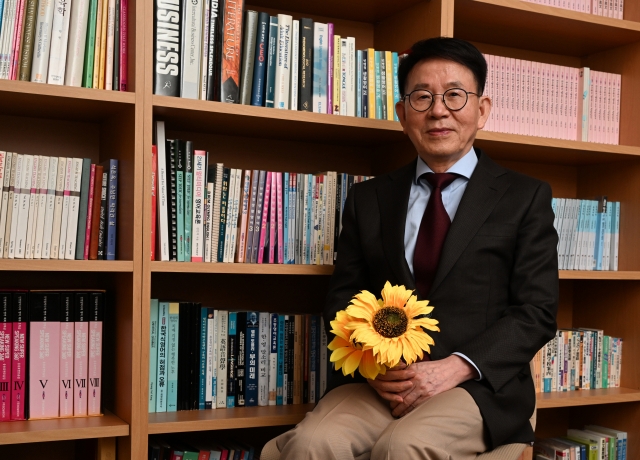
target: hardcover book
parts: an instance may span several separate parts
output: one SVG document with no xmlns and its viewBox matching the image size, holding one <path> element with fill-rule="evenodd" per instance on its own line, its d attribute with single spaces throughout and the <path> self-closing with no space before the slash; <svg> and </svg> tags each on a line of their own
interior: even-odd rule
<svg viewBox="0 0 640 460">
<path fill-rule="evenodd" d="M 276 405 L 277 401 L 278 366 L 278 329 L 279 325 L 278 314 L 270 314 L 270 331 L 268 335 L 270 337 L 269 352 L 268 383 L 268 406 Z"/>
<path fill-rule="evenodd" d="M 191 243 L 192 239 L 192 223 L 193 218 L 192 214 L 193 208 L 193 141 L 186 141 L 185 148 L 185 159 L 184 196 L 184 259 L 187 263 L 191 261 L 191 255 L 192 247 Z"/>
<path fill-rule="evenodd" d="M 168 218 L 168 209 L 169 189 L 167 169 L 167 156 L 165 130 L 165 126 L 163 121 L 156 122 L 156 142 L 158 153 L 157 161 L 158 179 L 158 199 L 157 204 L 158 226 L 158 249 L 160 261 L 170 261 L 169 223 Z"/>
<path fill-rule="evenodd" d="M 74 346 L 75 350 L 74 355 L 74 416 L 87 416 L 88 386 L 89 324 L 90 310 L 88 293 L 79 292 L 75 294 L 75 313 L 74 334 L 75 332 Z"/>
<path fill-rule="evenodd" d="M 182 25 L 182 3 L 178 0 L 155 0 L 154 7 L 154 94 L 159 95 L 180 97 L 180 91 L 182 50 L 180 44 Z"/>
<path fill-rule="evenodd" d="M 247 323 L 247 312 L 238 312 L 236 317 L 237 335 L 237 353 L 236 357 L 237 369 L 236 375 L 237 377 L 237 381 L 235 399 L 235 407 L 243 407 L 246 403 L 246 357 Z"/>
<path fill-rule="evenodd" d="M 91 186 L 91 176 L 92 166 L 93 166 L 94 176 L 95 181 L 95 166 L 96 165 L 91 165 L 91 160 L 87 158 L 82 160 L 81 181 L 79 193 L 79 203 L 76 227 L 76 239 L 74 251 L 74 259 L 82 260 L 86 257 L 84 257 L 87 227 L 87 218 L 89 214 L 89 209 L 88 209 Z"/>
<path fill-rule="evenodd" d="M 270 341 L 271 335 L 270 331 L 271 321 L 271 314 L 264 312 L 259 312 L 259 323 L 258 364 L 258 397 L 258 406 L 267 406 L 269 403 L 269 388 L 270 348 Z"/>
<path fill-rule="evenodd" d="M 219 101 L 220 91 L 219 93 L 220 69 L 220 56 L 223 48 L 222 39 L 223 20 L 224 4 L 225 0 L 214 1 L 212 0 L 210 4 L 209 19 L 209 28 L 207 76 L 207 90 L 206 99 L 210 101 Z"/>
<path fill-rule="evenodd" d="M 169 302 L 159 302 L 158 319 L 158 343 L 157 366 L 157 373 L 156 412 L 166 412 L 167 408 L 167 345 L 168 323 L 168 314 Z"/>
<path fill-rule="evenodd" d="M 13 327 L 12 320 L 12 292 L 0 292 L 0 421 L 9 421 L 11 418 L 11 379 L 12 361 L 11 357 L 12 353 L 12 331 Z"/>
<path fill-rule="evenodd" d="M 11 420 L 26 420 L 26 415 L 25 410 L 27 390 L 26 381 L 27 351 L 27 337 L 28 306 L 27 304 L 28 296 L 27 292 L 12 292 L 12 330 L 13 336 L 12 340 L 11 375 Z"/>
<path fill-rule="evenodd" d="M 74 414 L 74 404 L 73 400 L 74 390 L 74 372 L 75 350 L 74 344 L 75 334 L 75 322 L 74 293 L 70 292 L 61 292 L 60 295 L 60 359 L 59 417 L 72 417 Z"/>
<path fill-rule="evenodd" d="M 229 312 L 224 310 L 219 310 L 219 317 L 217 335 L 217 346 L 216 348 L 218 352 L 217 367 L 217 371 L 216 408 L 227 408 L 227 392 L 228 354 L 228 339 L 229 317 Z"/>
<path fill-rule="evenodd" d="M 251 311 L 247 313 L 246 329 L 245 360 L 246 371 L 245 369 L 245 406 L 258 406 L 258 400 L 259 361 L 259 312 Z"/>
<path fill-rule="evenodd" d="M 159 311 L 158 299 L 151 299 L 150 304 L 150 338 L 149 365 L 149 371 L 148 412 L 152 413 L 156 412 L 157 373 L 158 328 L 158 309 Z"/>
<path fill-rule="evenodd" d="M 201 38 L 203 21 L 204 5 L 205 0 L 191 0 L 182 4 L 182 44 L 181 49 L 182 53 L 181 86 L 180 96 L 186 98 L 195 99 L 199 99 L 199 82 L 201 67 L 201 60 L 202 52 L 201 48 L 202 42 Z"/>
<path fill-rule="evenodd" d="M 89 328 L 89 351 L 88 374 L 89 389 L 88 398 L 88 416 L 95 416 L 101 414 L 102 365 L 102 359 L 103 325 L 105 314 L 105 296 L 104 292 L 93 292 L 89 294 L 90 305 Z"/>
<path fill-rule="evenodd" d="M 168 307 L 167 329 L 166 350 L 166 358 L 167 374 L 166 378 L 167 386 L 167 399 L 166 412 L 174 412 L 178 410 L 178 373 L 179 361 L 178 357 L 180 340 L 179 331 L 179 303 L 175 302 L 169 302 Z"/>
<path fill-rule="evenodd" d="M 245 25 L 242 58 L 242 69 L 240 93 L 240 103 L 248 106 L 251 102 L 254 68 L 256 44 L 256 38 L 258 31 L 258 12 L 251 10 L 245 11 Z"/>
<path fill-rule="evenodd" d="M 233 408 L 235 405 L 235 400 L 237 381 L 237 355 L 238 351 L 237 334 L 237 312 L 229 312 L 228 317 L 228 331 L 227 354 L 227 377 L 226 408 Z"/>
<path fill-rule="evenodd" d="M 222 39 L 222 45 L 220 69 L 221 74 L 220 81 L 220 101 L 228 103 L 239 103 L 239 97 L 240 75 L 242 40 L 242 13 L 244 5 L 244 0 L 226 0 L 224 5 Z"/>
<path fill-rule="evenodd" d="M 313 65 L 314 61 L 313 57 L 314 29 L 313 20 L 308 18 L 300 18 L 300 25 L 299 66 L 300 64 L 299 77 L 299 110 L 312 112 L 313 92 Z"/>
<path fill-rule="evenodd" d="M 257 19 L 257 31 L 254 55 L 253 74 L 251 92 L 251 105 L 258 106 L 264 106 L 265 98 L 266 72 L 268 63 L 268 49 L 270 41 L 269 37 L 270 25 L 270 17 L 268 13 L 260 12 Z"/>
<path fill-rule="evenodd" d="M 327 81 L 328 63 L 327 48 L 328 50 L 327 24 L 319 23 L 314 23 L 313 67 L 313 94 L 312 98 L 313 104 L 313 112 L 320 113 L 327 113 Z"/>
<path fill-rule="evenodd" d="M 204 213 L 206 182 L 206 152 L 202 150 L 196 150 L 194 153 L 194 174 L 192 224 L 192 249 L 191 260 L 194 262 L 203 262 L 204 250 Z"/>
</svg>

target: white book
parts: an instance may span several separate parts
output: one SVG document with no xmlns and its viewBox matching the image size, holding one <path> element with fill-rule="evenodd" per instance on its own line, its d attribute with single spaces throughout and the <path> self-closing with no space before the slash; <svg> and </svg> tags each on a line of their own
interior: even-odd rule
<svg viewBox="0 0 640 460">
<path fill-rule="evenodd" d="M 7 217 L 7 213 L 9 206 L 9 193 L 11 172 L 12 156 L 13 156 L 11 152 L 0 152 L 0 174 L 2 174 L 0 182 L 0 259 L 4 257 L 4 248 L 5 232 Z"/>
<path fill-rule="evenodd" d="M 328 50 L 328 46 L 327 42 L 328 38 L 327 24 L 314 22 L 313 66 L 313 95 L 312 97 L 313 107 L 312 111 L 316 113 L 327 113 L 327 98 L 328 58 L 327 54 Z"/>
<path fill-rule="evenodd" d="M 293 27 L 291 53 L 291 69 L 290 92 L 290 101 L 289 108 L 292 110 L 298 110 L 298 89 L 299 67 L 299 20 L 293 20 Z"/>
<path fill-rule="evenodd" d="M 195 150 L 193 161 L 193 199 L 192 242 L 192 262 L 203 262 L 204 258 L 204 207 L 206 188 L 207 156 L 206 152 L 201 150 Z"/>
<path fill-rule="evenodd" d="M 64 195 L 67 165 L 68 162 L 66 157 L 59 157 L 56 175 L 55 197 L 54 204 L 53 224 L 52 227 L 50 258 L 55 259 L 59 258 L 62 215 L 64 204 Z"/>
<path fill-rule="evenodd" d="M 83 161 L 91 161 L 80 158 L 73 158 L 71 188 L 69 194 L 69 208 L 66 243 L 65 250 L 65 259 L 70 260 L 75 260 L 76 247 L 77 241 L 77 232 L 80 203 L 80 196 L 82 177 Z"/>
<path fill-rule="evenodd" d="M 613 213 L 613 206 L 614 206 L 612 202 L 608 202 L 606 211 L 604 228 L 605 226 L 604 242 L 602 254 L 602 270 L 609 270 L 610 264 L 611 235 L 611 217 Z"/>
<path fill-rule="evenodd" d="M 356 69 L 357 65 L 356 60 L 356 52 L 355 37 L 347 37 L 347 70 L 346 74 L 347 86 L 346 96 L 347 104 L 347 110 L 346 115 L 351 116 L 356 116 L 356 109 L 357 105 L 356 100 L 356 82 L 357 74 Z M 393 107 L 387 109 L 393 111 Z M 392 89 L 388 89 L 387 91 L 392 91 Z"/>
<path fill-rule="evenodd" d="M 54 6 L 55 0 L 39 0 L 36 18 L 35 39 L 33 53 L 31 73 L 31 82 L 45 83 L 47 79 L 51 41 L 54 12 Z"/>
<path fill-rule="evenodd" d="M 335 250 L 335 237 L 334 239 L 337 222 L 336 221 L 337 191 L 337 172 L 333 171 L 329 174 L 331 174 L 331 179 L 332 195 L 331 193 L 332 204 L 330 210 L 330 234 L 329 238 L 330 250 L 330 262 L 328 262 L 329 265 L 333 265 Z"/>
<path fill-rule="evenodd" d="M 58 175 L 58 171 L 59 157 L 49 157 L 49 168 L 46 192 L 46 199 L 44 225 L 44 230 L 42 240 L 42 248 L 41 259 L 49 259 L 51 256 L 51 245 L 55 210 L 56 192 L 56 183 Z"/>
<path fill-rule="evenodd" d="M 22 162 L 22 156 L 13 152 L 12 159 L 9 188 L 7 207 L 4 241 L 4 258 L 15 258 L 11 254 L 11 234 L 15 239 L 15 231 L 13 221 L 17 219 L 17 213 L 18 203 L 15 190 L 16 181 L 19 184 L 17 164 Z M 13 218 L 14 210 L 15 210 L 16 219 Z M 20 165 L 20 170 L 23 168 Z"/>
<path fill-rule="evenodd" d="M 207 182 L 207 199 L 206 214 L 205 237 L 205 262 L 212 263 L 212 253 L 211 249 L 212 241 L 212 212 L 214 192 L 214 182 Z"/>
<path fill-rule="evenodd" d="M 269 380 L 270 328 L 270 314 L 266 312 L 259 312 L 259 335 L 258 358 L 258 406 L 267 406 L 269 398 L 268 384 Z"/>
<path fill-rule="evenodd" d="M 41 157 L 38 155 L 34 155 L 33 160 L 30 195 L 29 200 L 29 215 L 27 225 L 27 230 L 25 242 L 25 259 L 33 259 L 32 244 L 35 231 L 35 226 L 37 222 L 37 215 L 38 211 L 37 207 L 39 203 L 38 191 L 40 186 L 40 161 Z"/>
<path fill-rule="evenodd" d="M 209 38 L 210 14 L 210 2 L 204 0 L 203 17 L 204 24 L 202 32 L 202 49 L 201 66 L 199 80 L 199 100 L 206 100 L 208 71 L 208 60 Z"/>
<path fill-rule="evenodd" d="M 334 65 L 339 66 L 339 71 L 340 81 L 338 82 L 339 86 L 340 98 L 339 115 L 347 115 L 347 107 L 348 103 L 347 96 L 347 69 L 348 65 L 347 48 L 347 42 L 346 37 L 340 39 L 340 62 L 335 62 Z M 387 101 L 383 101 L 384 104 Z"/>
<path fill-rule="evenodd" d="M 581 141 L 588 142 L 589 128 L 590 100 L 590 83 L 591 79 L 590 70 L 587 66 L 579 70 L 577 107 L 578 119 L 576 140 Z"/>
<path fill-rule="evenodd" d="M 235 170 L 235 186 L 233 202 L 231 225 L 231 233 L 229 253 L 229 263 L 234 263 L 235 259 L 236 248 L 238 244 L 238 223 L 240 212 L 243 181 L 243 170 L 239 168 Z"/>
<path fill-rule="evenodd" d="M 231 262 L 229 255 L 229 251 L 230 247 L 232 222 L 233 206 L 234 194 L 235 190 L 236 170 L 235 168 L 231 168 L 229 173 L 229 177 L 228 200 L 225 227 L 223 261 L 225 263 Z"/>
<path fill-rule="evenodd" d="M 67 158 L 66 165 L 64 183 L 64 192 L 62 204 L 62 212 L 60 224 L 60 240 L 58 254 L 58 260 L 64 260 L 66 252 L 66 248 L 69 216 L 70 200 L 71 185 L 73 174 L 73 158 Z"/>
<path fill-rule="evenodd" d="M 183 3 L 183 14 L 182 23 L 183 31 L 182 35 L 181 88 L 180 96 L 184 98 L 198 99 L 201 88 L 200 83 L 201 65 L 202 51 L 201 53 L 202 40 L 203 18 L 203 5 L 207 0 L 192 0 Z"/>
<path fill-rule="evenodd" d="M 24 155 L 21 174 L 19 199 L 17 218 L 18 216 L 16 229 L 14 251 L 14 258 L 25 259 L 26 240 L 29 214 L 29 206 L 30 202 L 33 160 L 33 155 Z"/>
<path fill-rule="evenodd" d="M 335 208 L 335 181 L 336 173 L 329 171 L 325 177 L 325 185 L 326 199 L 324 223 L 324 230 L 323 265 L 333 265 L 333 239 Z"/>
<path fill-rule="evenodd" d="M 50 157 L 46 156 L 41 156 L 39 170 L 40 170 L 39 177 L 37 195 L 37 207 L 38 211 L 37 215 L 33 240 L 32 245 L 33 254 L 32 258 L 37 259 L 42 259 L 42 245 L 44 234 L 44 228 L 46 209 L 48 185 L 48 178 L 50 166 Z"/>
<path fill-rule="evenodd" d="M 276 62 L 274 108 L 285 109 L 289 109 L 289 99 L 291 72 L 291 48 L 292 26 L 292 16 L 284 14 L 278 14 L 278 28 Z"/>
<path fill-rule="evenodd" d="M 208 309 L 207 322 L 206 356 L 205 392 L 205 408 L 210 405 L 214 409 L 213 397 L 214 397 L 212 389 L 213 377 L 213 368 L 214 362 L 213 355 L 213 351 L 215 347 L 215 337 L 214 314 L 213 309 Z"/>
<path fill-rule="evenodd" d="M 104 89 L 108 90 L 112 90 L 113 78 L 113 60 L 115 25 L 115 0 L 108 0 L 107 32 L 105 66 L 105 85 Z"/>
<path fill-rule="evenodd" d="M 227 357 L 228 335 L 228 311 L 222 310 L 218 310 L 219 315 L 217 333 L 217 345 L 216 347 L 218 355 L 217 363 L 216 394 L 220 396 L 216 398 L 216 408 L 226 408 L 227 380 Z"/>
<path fill-rule="evenodd" d="M 268 406 L 276 405 L 277 399 L 277 367 L 278 363 L 277 342 L 273 337 L 275 333 L 277 337 L 278 314 L 271 313 L 269 318 L 270 324 L 270 332 L 268 333 L 269 341 L 269 349 L 268 392 Z"/>
<path fill-rule="evenodd" d="M 55 0 L 50 53 L 48 70 L 47 83 L 61 85 L 64 83 L 64 79 L 66 63 L 67 50 L 72 2 L 71 0 Z"/>
<path fill-rule="evenodd" d="M 64 84 L 69 86 L 82 87 L 83 68 L 85 55 L 85 47 L 87 35 L 87 29 L 90 0 L 75 0 L 72 4 L 70 21 Z"/>
<path fill-rule="evenodd" d="M 169 261 L 169 244 L 168 219 L 167 215 L 168 209 L 168 187 L 166 161 L 166 147 L 165 126 L 163 121 L 157 121 L 156 126 L 157 163 L 157 175 L 158 179 L 157 186 L 157 209 L 158 217 L 157 228 L 159 245 L 160 261 Z"/>
</svg>

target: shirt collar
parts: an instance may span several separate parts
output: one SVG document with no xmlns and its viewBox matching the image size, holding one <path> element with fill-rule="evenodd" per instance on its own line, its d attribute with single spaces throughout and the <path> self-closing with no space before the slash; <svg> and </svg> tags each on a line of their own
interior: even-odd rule
<svg viewBox="0 0 640 460">
<path fill-rule="evenodd" d="M 450 173 L 455 173 L 469 180 L 478 163 L 478 159 L 473 147 L 471 147 L 470 151 L 461 158 L 450 168 L 445 172 Z M 419 178 L 426 173 L 433 173 L 433 170 L 426 164 L 422 158 L 418 156 L 415 179 L 415 183 L 419 185 Z"/>
</svg>

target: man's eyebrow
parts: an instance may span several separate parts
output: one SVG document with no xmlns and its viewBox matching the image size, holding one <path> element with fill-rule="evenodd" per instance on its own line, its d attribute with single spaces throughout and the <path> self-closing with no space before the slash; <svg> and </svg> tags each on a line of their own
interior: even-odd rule
<svg viewBox="0 0 640 460">
<path fill-rule="evenodd" d="M 459 81 L 453 81 L 451 82 L 444 83 L 447 88 L 462 87 L 463 83 Z M 429 89 L 430 85 L 427 83 L 417 83 L 414 87 L 413 89 Z"/>
</svg>

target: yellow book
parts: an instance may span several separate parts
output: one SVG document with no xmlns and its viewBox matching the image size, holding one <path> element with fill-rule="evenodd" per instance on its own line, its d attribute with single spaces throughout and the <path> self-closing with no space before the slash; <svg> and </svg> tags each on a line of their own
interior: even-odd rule
<svg viewBox="0 0 640 460">
<path fill-rule="evenodd" d="M 105 89 L 105 78 L 106 55 L 107 33 L 108 11 L 108 0 L 102 0 L 102 29 L 100 45 L 99 80 L 99 89 Z"/>
<path fill-rule="evenodd" d="M 340 115 L 341 91 L 341 36 L 339 35 L 334 35 L 333 52 L 333 65 L 332 88 L 332 113 L 336 115 Z"/>
<path fill-rule="evenodd" d="M 375 119 L 376 117 L 376 94 L 375 75 L 376 71 L 375 62 L 375 50 L 370 47 L 367 51 L 368 82 L 368 118 Z"/>
<path fill-rule="evenodd" d="M 382 102 L 387 104 L 387 120 L 394 121 L 394 115 L 395 111 L 394 102 L 393 79 L 393 64 L 392 53 L 389 51 L 384 52 L 386 64 L 386 80 L 387 96 L 387 100 Z"/>
<path fill-rule="evenodd" d="M 94 48 L 93 81 L 92 87 L 95 89 L 99 89 L 100 61 L 100 49 L 102 37 L 102 13 L 103 3 L 106 3 L 106 0 L 98 0 L 97 8 L 96 23 L 96 35 Z"/>
</svg>

